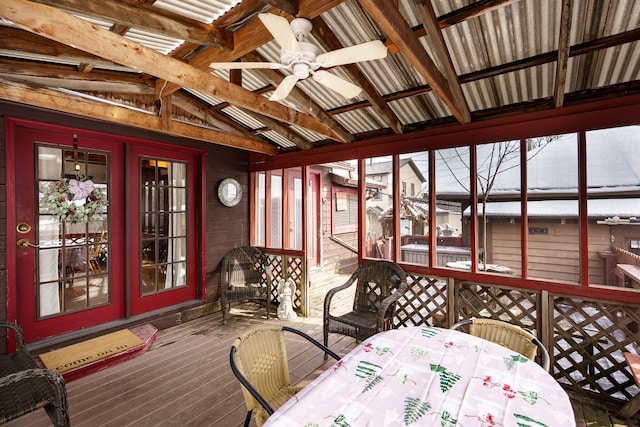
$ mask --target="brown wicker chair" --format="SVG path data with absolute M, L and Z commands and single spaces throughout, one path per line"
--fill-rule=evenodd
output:
M 290 380 L 284 333 L 284 331 L 292 332 L 304 338 L 327 354 L 331 356 L 338 361 L 340 357 L 308 335 L 298 330 L 284 326 L 275 325 L 258 328 L 245 333 L 235 341 L 230 350 L 230 361 L 231 369 L 242 385 L 242 390 L 248 412 L 243 426 L 248 426 L 253 412 L 255 412 L 257 426 L 260 427 L 273 412 L 298 392 L 302 388 L 290 386 Z
M 345 284 L 332 289 L 326 294 L 324 302 L 324 324 L 323 331 L 324 345 L 328 345 L 328 333 L 336 333 L 353 337 L 360 341 L 365 339 L 381 331 L 392 328 L 392 322 L 395 312 L 396 302 L 407 289 L 406 275 L 402 268 L 392 261 L 382 260 L 377 260 L 359 266 L 357 270 L 352 274 Z M 341 315 L 333 315 L 330 311 L 332 299 L 339 292 L 345 290 L 355 284 L 356 286 L 352 311 Z
M 12 331 L 16 334 L 17 348 L 15 353 L 0 355 L 0 424 L 4 423 L 36 410 L 44 408 L 48 414 L 54 426 L 70 426 L 67 404 L 66 385 L 61 375 L 53 371 L 40 368 L 25 347 L 22 329 L 18 325 L 8 322 L 0 322 L 0 326 Z
M 268 266 L 267 258 L 258 248 L 248 246 L 231 249 L 223 258 L 221 265 L 221 276 L 220 295 L 223 320 L 223 324 L 226 324 L 226 314 L 230 307 L 230 302 L 252 300 L 266 303 L 267 317 L 269 319 L 269 310 L 271 302 L 271 285 L 272 279 L 271 270 Z
M 551 364 L 549 354 L 544 346 L 534 335 L 520 327 L 500 320 L 490 319 L 469 319 L 458 322 L 450 327 L 453 329 L 458 329 L 465 325 L 469 325 L 469 332 L 470 334 L 498 344 L 517 352 L 531 360 L 535 360 L 536 354 L 540 351 L 541 358 L 540 365 L 548 372 Z

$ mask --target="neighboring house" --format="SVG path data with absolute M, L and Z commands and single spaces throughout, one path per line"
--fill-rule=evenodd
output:
M 527 162 L 528 277 L 579 282 L 579 240 L 578 205 L 577 135 L 566 135 L 538 150 Z M 607 277 L 605 260 L 615 247 L 634 252 L 640 245 L 640 223 L 634 218 L 640 218 L 640 160 L 629 132 L 640 133 L 640 126 L 609 131 L 605 133 L 587 132 L 588 171 L 590 175 L 586 177 L 589 197 L 587 208 L 589 248 L 589 282 L 593 284 L 614 284 Z M 521 234 L 520 173 L 519 158 L 506 163 L 498 174 L 487 204 L 487 234 L 486 262 L 508 266 L 518 275 L 522 274 L 519 250 Z M 470 210 L 468 204 L 463 211 L 463 228 L 468 229 Z M 477 209 L 479 219 L 484 212 L 480 202 Z M 456 189 L 449 192 L 449 197 L 455 198 Z M 483 234 L 483 228 L 479 226 L 479 235 Z

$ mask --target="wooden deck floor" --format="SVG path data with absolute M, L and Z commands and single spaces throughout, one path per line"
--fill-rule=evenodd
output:
M 220 313 L 194 320 L 159 332 L 156 342 L 146 354 L 68 383 L 68 394 L 72 426 L 111 426 L 115 427 L 134 426 L 207 426 L 234 427 L 242 425 L 246 412 L 239 386 L 229 367 L 229 349 L 234 339 L 244 331 L 265 323 L 264 310 L 257 310 L 256 304 L 234 306 L 228 325 L 222 326 Z M 329 366 L 332 360 L 325 362 L 321 353 L 296 335 L 288 334 L 287 343 L 293 382 L 308 382 Z M 617 420 L 612 418 L 609 409 L 594 402 L 572 397 L 578 426 L 640 426 L 637 420 Z M 311 317 L 283 323 L 304 331 L 320 340 L 322 335 L 321 314 L 314 312 Z M 9 426 L 44 426 L 51 425 L 43 409 L 7 424 Z M 345 354 L 355 346 L 354 339 L 332 334 L 329 345 L 339 354 Z M 273 318 L 270 322 L 282 322 Z

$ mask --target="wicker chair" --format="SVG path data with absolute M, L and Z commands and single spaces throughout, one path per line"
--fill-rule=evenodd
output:
M 396 302 L 407 289 L 406 275 L 402 268 L 392 261 L 382 260 L 377 260 L 359 266 L 357 270 L 352 274 L 345 284 L 332 289 L 326 294 L 324 302 L 324 325 L 323 330 L 324 346 L 328 344 L 328 333 L 336 333 L 353 337 L 361 341 L 381 331 L 392 328 L 392 322 L 395 312 Z M 355 295 L 352 311 L 341 315 L 334 315 L 330 312 L 332 300 L 337 293 L 346 289 L 356 284 Z
M 269 310 L 271 302 L 271 285 L 272 279 L 266 256 L 258 248 L 248 246 L 231 249 L 223 258 L 221 265 L 221 276 L 220 295 L 223 320 L 223 324 L 226 324 L 226 314 L 230 307 L 230 302 L 252 300 L 266 303 L 267 317 L 269 319 Z
M 247 414 L 244 425 L 248 427 L 254 409 L 257 427 L 261 426 L 272 413 L 298 392 L 302 387 L 291 387 L 285 342 L 284 331 L 292 332 L 304 338 L 338 361 L 340 357 L 308 335 L 298 330 L 284 326 L 277 325 L 258 328 L 245 333 L 240 338 L 236 339 L 230 350 L 230 361 L 231 369 L 242 385 L 242 390 L 247 408 Z
M 539 349 L 541 356 L 541 366 L 547 371 L 549 371 L 550 365 L 550 359 L 548 351 L 544 346 L 534 335 L 520 327 L 500 320 L 488 319 L 471 319 L 458 322 L 451 326 L 451 329 L 458 329 L 465 325 L 469 325 L 469 332 L 470 334 L 498 344 L 517 352 L 531 360 L 535 360 L 536 355 Z
M 53 371 L 40 368 L 25 347 L 22 329 L 18 325 L 7 322 L 0 322 L 0 326 L 12 331 L 16 334 L 17 348 L 15 353 L 0 355 L 0 424 L 4 423 L 41 408 L 46 410 L 54 426 L 70 426 L 67 404 L 66 385 L 61 375 Z

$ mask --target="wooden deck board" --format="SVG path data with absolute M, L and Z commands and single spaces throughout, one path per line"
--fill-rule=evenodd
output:
M 246 409 L 239 385 L 229 366 L 229 350 L 234 340 L 243 332 L 266 322 L 265 311 L 254 304 L 234 305 L 228 324 L 223 327 L 220 312 L 160 331 L 153 346 L 143 355 L 68 383 L 68 394 L 71 422 L 74 427 L 91 426 L 135 427 L 158 426 L 204 426 L 235 427 L 243 425 Z M 292 382 L 306 384 L 332 364 L 332 359 L 325 361 L 320 350 L 293 334 L 287 334 L 287 346 Z M 640 427 L 636 418 L 629 420 L 618 420 L 609 415 L 616 411 L 577 396 L 571 396 L 578 427 L 587 426 L 621 427 L 626 426 Z M 268 322 L 285 324 L 301 330 L 322 342 L 322 313 L 316 311 L 314 317 L 302 318 L 287 323 L 274 318 Z M 43 409 L 6 424 L 10 427 L 37 427 L 51 425 Z M 329 346 L 340 355 L 344 355 L 356 345 L 353 338 L 330 334 Z M 316 293 L 325 292 L 331 287 L 325 286 L 320 289 L 316 288 L 314 298 L 322 300 Z

